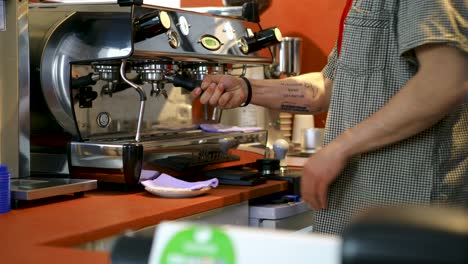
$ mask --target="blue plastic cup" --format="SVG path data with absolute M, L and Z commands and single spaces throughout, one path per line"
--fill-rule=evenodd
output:
M 7 166 L 2 164 L 1 166 L 0 164 L 0 213 L 6 213 L 10 211 L 11 209 L 11 203 L 10 182 L 10 174 L 8 170 Z

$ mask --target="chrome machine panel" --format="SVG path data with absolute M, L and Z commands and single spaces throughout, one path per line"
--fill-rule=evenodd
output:
M 67 157 L 70 174 L 82 177 L 95 177 L 98 170 L 101 180 L 134 184 L 138 181 L 144 160 L 167 159 L 167 152 L 176 157 L 189 155 L 199 160 L 207 158 L 206 153 L 213 153 L 213 148 L 217 149 L 216 158 L 197 163 L 192 160 L 189 164 L 200 166 L 204 163 L 222 162 L 236 155 L 230 155 L 230 150 L 243 145 L 261 146 L 266 144 L 266 131 L 233 134 L 205 133 L 198 129 L 199 123 L 218 123 L 221 110 L 193 102 L 187 92 L 197 86 L 206 74 L 231 74 L 231 70 L 239 64 L 246 68 L 252 65 L 266 65 L 272 63 L 272 56 L 268 46 L 282 41 L 278 28 L 261 29 L 259 24 L 241 17 L 223 16 L 189 10 L 168 8 L 144 4 L 139 5 L 125 1 L 117 1 L 113 4 L 36 4 L 30 6 L 31 96 L 32 156 L 43 157 L 44 153 Z M 229 149 L 223 149 L 227 139 Z

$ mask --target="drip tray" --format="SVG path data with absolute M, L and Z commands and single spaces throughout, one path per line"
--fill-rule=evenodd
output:
M 97 180 L 61 178 L 50 178 L 28 177 L 30 178 L 12 179 L 10 187 L 11 193 L 11 198 L 14 200 L 32 200 L 66 194 L 79 193 L 97 188 Z

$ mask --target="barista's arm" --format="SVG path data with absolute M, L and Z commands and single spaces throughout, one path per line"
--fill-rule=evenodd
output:
M 315 73 L 310 73 L 284 79 L 249 80 L 252 88 L 252 94 L 251 103 L 272 109 L 295 113 L 308 113 L 312 114 L 327 111 L 329 103 L 332 85 L 332 81 L 324 77 L 322 73 L 317 72 Z M 246 100 L 248 90 L 245 81 L 240 78 L 227 75 L 209 75 L 204 80 L 200 88 L 195 89 L 191 94 L 196 97 L 201 94 L 200 101 L 203 105 L 207 103 L 220 106 L 224 108 L 232 108 L 240 106 Z
M 404 87 L 380 110 L 367 119 L 347 131 L 336 139 L 334 144 L 340 146 L 341 151 L 345 152 L 347 157 L 377 149 L 381 147 L 410 137 L 430 127 L 440 120 L 458 105 L 468 101 L 468 76 L 466 72 L 468 65 L 468 57 L 460 50 L 449 45 L 431 44 L 419 47 L 415 50 L 420 67 L 416 75 L 406 83 Z
M 367 119 L 346 131 L 317 153 L 309 158 L 304 167 L 304 175 L 302 192 L 303 198 L 316 209 L 325 208 L 327 204 L 327 193 L 328 187 L 336 178 L 351 157 L 358 154 L 368 152 L 405 139 L 418 133 L 434 125 L 458 105 L 468 101 L 468 76 L 466 72 L 468 65 L 467 55 L 460 50 L 452 46 L 436 44 L 422 46 L 416 49 L 416 54 L 420 67 L 416 75 L 406 83 L 398 93 L 382 108 Z

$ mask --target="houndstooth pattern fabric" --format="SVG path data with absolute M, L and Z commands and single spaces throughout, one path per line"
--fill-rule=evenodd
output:
M 467 54 L 467 2 L 462 0 L 409 0 L 394 1 L 376 0 L 355 0 L 345 22 L 341 53 L 338 58 L 335 48 L 330 55 L 328 64 L 323 70 L 323 74 L 334 81 L 334 85 L 326 128 L 325 145 L 349 128 L 364 120 L 380 109 L 419 69 L 414 53 L 414 48 L 427 43 L 446 43 L 455 46 Z M 329 193 L 328 209 L 317 212 L 314 224 L 314 231 L 322 233 L 339 234 L 352 219 L 357 214 L 369 207 L 393 205 L 426 205 L 456 203 L 468 198 L 466 191 L 460 196 L 463 177 L 468 177 L 468 102 L 457 108 L 434 126 L 412 137 L 384 148 L 354 157 L 330 188 Z M 454 12 L 451 7 L 459 11 Z

